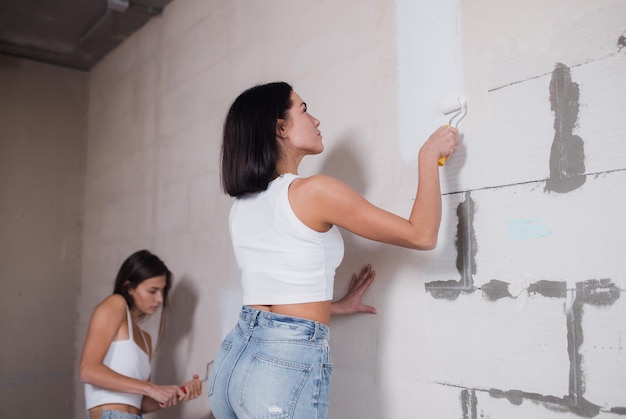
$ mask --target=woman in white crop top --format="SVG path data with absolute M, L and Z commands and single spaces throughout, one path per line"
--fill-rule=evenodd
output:
M 150 336 L 137 326 L 138 319 L 155 313 L 159 307 L 163 306 L 159 336 L 161 337 L 165 320 L 167 297 L 172 283 L 172 274 L 163 262 L 155 255 L 146 250 L 140 250 L 128 257 L 121 266 L 116 279 L 113 293 L 98 305 L 93 312 L 85 341 L 79 368 L 80 379 L 84 383 L 86 407 L 90 419 L 110 418 L 141 419 L 141 414 L 176 405 L 178 401 L 196 399 L 201 393 L 202 385 L 197 376 L 181 385 L 157 385 L 150 382 L 151 370 L 152 345 Z
M 343 255 L 343 242 L 337 226 L 368 239 L 412 249 L 427 250 L 435 248 L 441 219 L 441 198 L 438 159 L 452 156 L 458 144 L 457 129 L 447 126 L 439 127 L 423 144 L 418 154 L 418 186 L 410 216 L 406 219 L 372 205 L 349 186 L 329 176 L 317 175 L 305 178 L 297 175 L 300 163 L 305 156 L 320 154 L 324 148 L 318 120 L 308 112 L 307 105 L 288 83 L 276 82 L 252 87 L 239 95 L 230 108 L 224 124 L 222 150 L 222 184 L 226 193 L 236 198 L 230 212 L 230 230 L 235 256 L 241 272 L 244 300 L 238 324 L 225 339 L 215 359 L 209 382 L 209 395 L 212 410 L 217 419 L 262 417 L 325 418 L 327 414 L 331 367 L 328 345 L 330 315 L 345 312 L 369 311 L 360 304 L 360 297 L 371 281 L 372 272 L 369 267 L 355 279 L 346 297 L 338 303 L 332 303 L 332 289 L 335 270 Z

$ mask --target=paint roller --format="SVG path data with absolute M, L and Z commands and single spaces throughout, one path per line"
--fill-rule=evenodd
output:
M 210 368 L 214 361 L 212 359 L 211 361 L 207 363 L 205 377 L 199 380 L 203 383 L 207 382 L 209 378 L 209 374 Z M 186 390 L 185 386 L 180 386 L 180 389 L 185 393 L 187 393 L 187 388 Z
M 441 102 L 439 108 L 444 115 L 454 114 L 450 118 L 447 125 L 452 127 L 457 128 L 459 123 L 465 116 L 467 112 L 467 103 L 465 98 L 459 96 L 452 99 L 448 99 Z M 438 163 L 439 166 L 443 166 L 447 158 L 446 156 L 439 158 Z

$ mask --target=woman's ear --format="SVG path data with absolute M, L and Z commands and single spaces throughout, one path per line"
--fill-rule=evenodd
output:
M 276 125 L 276 136 L 282 139 L 286 139 L 286 133 L 285 129 L 286 125 L 286 121 L 282 119 L 278 119 Z

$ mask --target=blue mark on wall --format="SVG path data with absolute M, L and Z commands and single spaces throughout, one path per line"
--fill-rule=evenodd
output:
M 509 238 L 513 240 L 525 240 L 550 236 L 552 234 L 553 230 L 544 223 L 537 219 L 531 218 L 518 218 L 518 219 L 509 220 L 508 231 Z

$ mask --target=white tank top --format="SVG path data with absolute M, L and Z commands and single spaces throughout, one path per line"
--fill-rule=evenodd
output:
M 343 257 L 345 247 L 339 230 L 335 225 L 328 232 L 318 232 L 308 227 L 298 219 L 289 202 L 288 194 L 289 186 L 298 176 L 291 174 L 286 174 L 273 180 L 265 191 L 240 197 L 235 200 L 230 211 L 230 232 L 235 255 L 240 270 L 243 289 L 243 305 L 269 305 L 303 303 L 332 300 L 335 271 Z
M 128 308 L 126 306 L 129 335 L 129 339 L 113 341 L 110 346 L 103 362 L 106 366 L 120 374 L 125 376 L 142 380 L 146 380 L 150 377 L 151 369 L 149 356 L 136 344 L 134 340 L 131 316 Z M 100 405 L 107 404 L 125 404 L 141 409 L 142 395 L 136 394 L 117 392 L 105 389 L 100 387 L 85 383 L 84 391 L 87 410 Z M 141 333 L 144 343 L 148 346 L 142 331 Z

